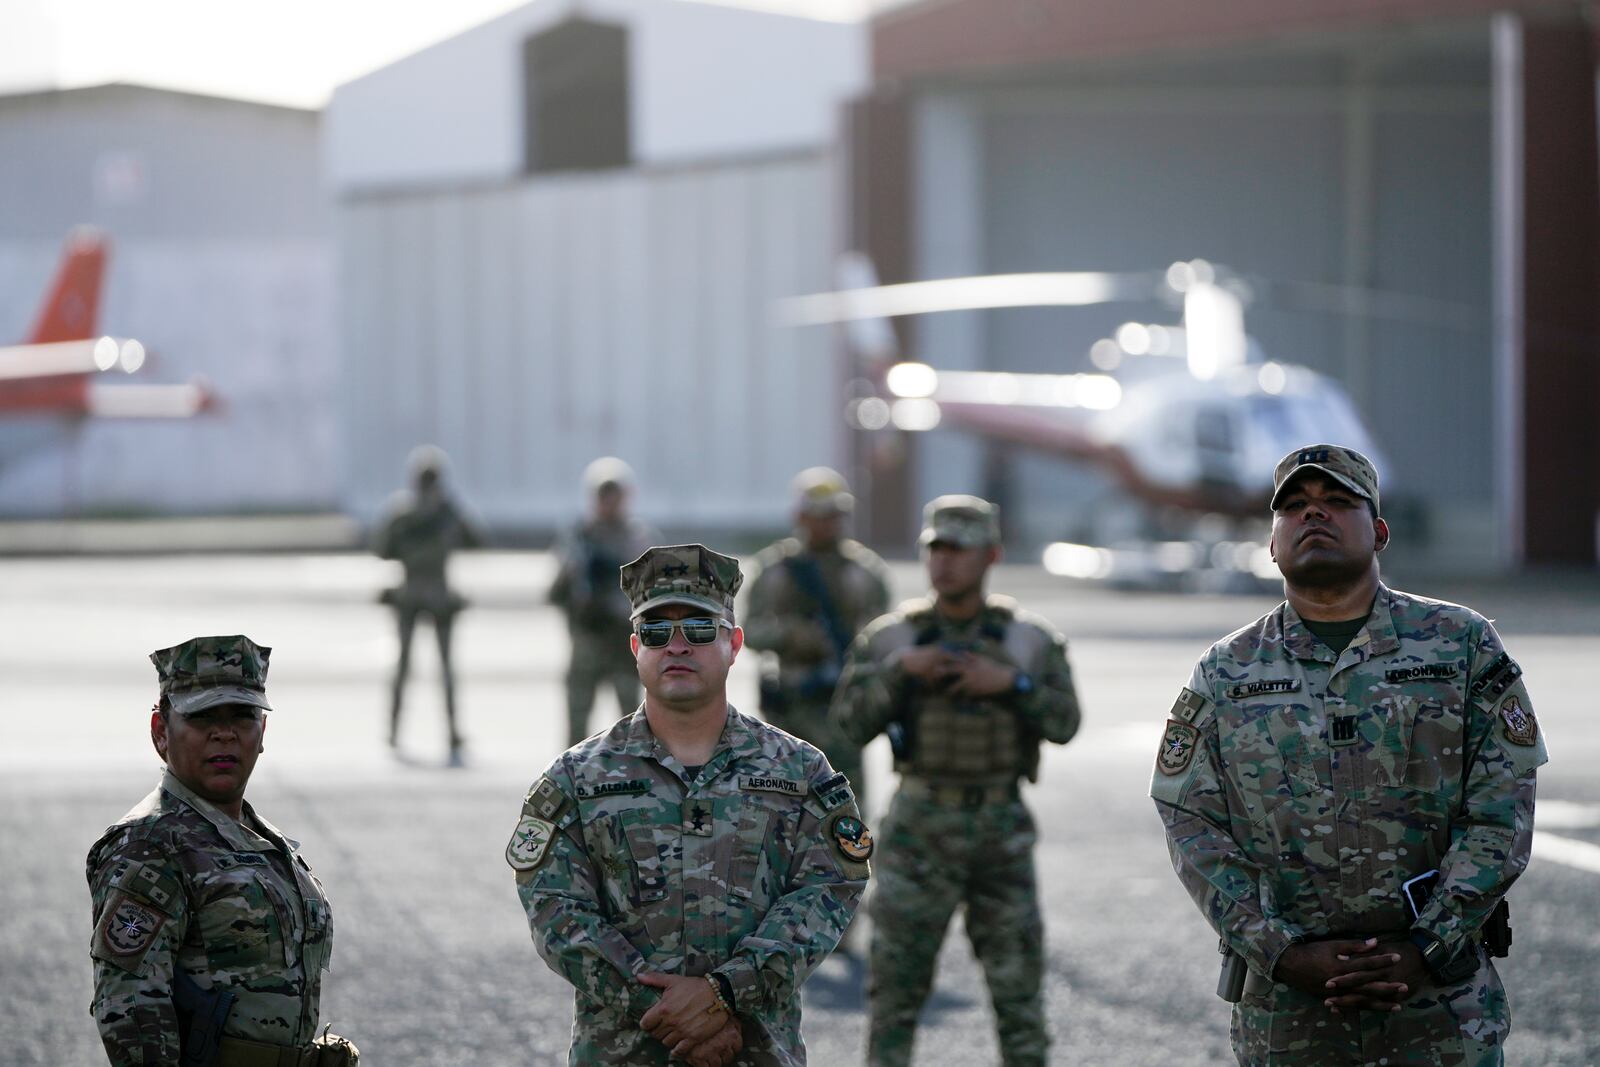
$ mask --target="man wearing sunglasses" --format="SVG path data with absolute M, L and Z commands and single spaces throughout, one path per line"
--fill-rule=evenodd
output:
M 939 948 L 953 911 L 964 905 L 968 935 L 986 978 L 997 1017 L 1001 1060 L 1008 1067 L 1046 1064 L 1049 1044 L 1042 1006 L 1043 932 L 1033 865 L 1034 823 L 1020 796 L 1019 778 L 1035 779 L 1041 741 L 1067 743 L 1079 728 L 1079 707 L 1062 637 L 1041 618 L 1022 611 L 1010 598 L 985 595 L 985 578 L 1001 552 L 997 507 L 973 496 L 944 496 L 926 505 L 920 539 L 934 596 L 909 603 L 870 624 L 853 646 L 832 707 L 836 723 L 858 745 L 887 732 L 902 780 L 888 814 L 871 913 L 874 921 L 870 954 L 868 1063 L 874 1067 L 910 1064 L 917 1019 L 931 988 Z
M 506 851 L 539 953 L 575 990 L 575 1018 L 569 1063 L 789 1066 L 805 1063 L 800 1028 L 800 985 L 842 938 L 870 872 L 873 837 L 863 824 L 848 780 L 815 747 L 734 709 L 727 701 L 726 676 L 744 641 L 732 610 L 742 578 L 737 561 L 698 544 L 651 548 L 620 572 L 633 616 L 632 649 L 645 696 L 638 711 L 560 755 L 530 790 Z

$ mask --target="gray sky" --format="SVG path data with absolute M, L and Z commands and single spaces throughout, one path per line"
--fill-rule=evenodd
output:
M 0 92 L 123 81 L 307 107 L 322 106 L 334 86 L 521 5 L 523 0 L 113 0 L 0 0 Z M 694 0 L 835 19 L 860 18 L 870 6 L 885 6 L 880 0 Z

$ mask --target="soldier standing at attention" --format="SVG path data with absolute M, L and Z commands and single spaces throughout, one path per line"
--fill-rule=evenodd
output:
M 852 648 L 832 709 L 836 724 L 857 745 L 887 732 L 902 779 L 887 817 L 871 912 L 868 1063 L 874 1067 L 910 1064 L 916 1021 L 931 988 L 939 948 L 954 909 L 965 904 L 967 933 L 986 977 L 997 1020 L 1002 1061 L 1009 1067 L 1045 1064 L 1049 1042 L 1042 1007 L 1043 933 L 1033 862 L 1034 822 L 1020 795 L 1019 778 L 1036 779 L 1040 741 L 1067 743 L 1079 729 L 1080 713 L 1062 638 L 1043 619 L 1023 611 L 1009 598 L 984 595 L 985 578 L 1001 552 L 997 507 L 974 496 L 944 496 L 926 505 L 921 536 L 933 597 L 911 602 L 870 624 Z
M 741 577 L 736 560 L 695 544 L 652 548 L 621 570 L 635 625 L 631 644 L 646 697 L 639 710 L 559 756 L 531 789 L 506 852 L 539 954 L 576 992 L 570 1064 L 664 1065 L 682 1060 L 699 1067 L 797 1067 L 805 1062 L 800 1006 L 800 985 L 836 945 L 851 919 L 869 874 L 873 838 L 861 820 L 848 782 L 816 748 L 729 706 L 724 683 L 744 639 L 732 616 Z
M 1334 445 L 1312 445 L 1287 454 L 1275 469 L 1271 550 L 1284 579 L 1286 603 L 1216 644 L 1201 658 L 1170 713 L 1150 786 L 1180 879 L 1221 938 L 1227 958 L 1219 994 L 1234 1002 L 1231 1042 L 1242 1065 L 1501 1064 L 1510 1020 L 1506 996 L 1489 956 L 1504 954 L 1510 939 L 1503 896 L 1530 860 L 1536 770 L 1548 757 L 1521 674 L 1488 620 L 1470 609 L 1389 589 L 1380 581 L 1378 559 L 1391 534 L 1380 514 L 1377 471 L 1361 453 Z
M 111 1064 L 122 1067 L 187 1063 L 241 1067 L 257 1064 L 313 1063 L 347 1067 L 356 1064 L 355 1048 L 340 1038 L 317 1039 L 321 979 L 331 955 L 332 919 L 326 895 L 293 843 L 244 801 L 244 791 L 262 748 L 268 704 L 264 689 L 270 651 L 241 636 L 195 638 L 151 655 L 159 677 L 159 701 L 150 718 L 151 742 L 167 767 L 157 788 L 102 836 L 88 852 L 87 869 L 95 922 L 90 952 L 95 964 L 93 1012 Z
M 447 560 L 452 551 L 482 544 L 477 530 L 445 492 L 443 482 L 447 459 L 442 451 L 432 445 L 416 448 L 408 460 L 412 490 L 394 495 L 374 539 L 373 551 L 382 558 L 401 561 L 404 571 L 403 584 L 384 593 L 381 599 L 395 608 L 399 632 L 399 655 L 392 687 L 389 745 L 397 746 L 404 687 L 409 670 L 411 642 L 419 615 L 430 616 L 438 644 L 448 725 L 451 764 L 460 764 L 463 740 L 458 728 L 456 697 L 451 656 L 451 637 L 454 619 L 467 602 L 447 585 Z
M 590 463 L 582 478 L 591 511 L 557 547 L 558 570 L 548 598 L 566 614 L 572 651 L 566 678 L 569 747 L 589 736 L 588 721 L 600 683 L 610 684 L 622 716 L 638 707 L 640 695 L 638 676 L 629 646 L 631 630 L 629 602 L 617 583 L 621 565 L 638 557 L 655 539 L 655 531 L 628 514 L 635 474 L 623 460 L 605 456 Z
M 823 749 L 833 767 L 852 781 L 860 806 L 866 806 L 861 746 L 846 739 L 829 720 L 828 710 L 851 643 L 863 626 L 889 609 L 889 571 L 881 559 L 863 544 L 843 536 L 844 525 L 855 503 L 842 476 L 825 467 L 814 467 L 801 472 L 794 481 L 796 535 L 772 544 L 757 557 L 751 580 L 744 628 L 748 647 L 776 654 L 762 667 L 761 710 L 768 722 Z

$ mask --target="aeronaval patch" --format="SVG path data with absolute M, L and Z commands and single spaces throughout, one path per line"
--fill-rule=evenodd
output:
M 784 793 L 796 797 L 804 796 L 807 790 L 803 782 L 791 779 L 758 775 L 740 775 L 738 779 L 740 790 L 745 791 L 768 791 Z
M 98 933 L 96 956 L 113 963 L 133 973 L 137 972 L 144 957 L 167 918 L 164 914 L 146 906 L 127 895 L 120 894 L 109 903 Z
M 1532 710 L 1523 708 L 1518 697 L 1513 696 L 1506 699 L 1501 705 L 1499 711 L 1507 740 L 1522 746 L 1531 746 L 1536 742 L 1538 735 L 1538 725 Z
M 532 815 L 524 815 L 520 820 L 507 846 L 505 854 L 508 864 L 515 870 L 530 870 L 538 866 L 545 857 L 556 830 L 554 824 Z
M 1199 731 L 1187 723 L 1169 720 L 1166 727 L 1158 754 L 1158 769 L 1165 775 L 1175 775 L 1183 771 L 1191 761 L 1199 739 Z
M 873 836 L 868 828 L 859 819 L 846 815 L 835 820 L 832 829 L 834 843 L 843 857 L 853 862 L 866 862 L 872 856 L 875 845 Z

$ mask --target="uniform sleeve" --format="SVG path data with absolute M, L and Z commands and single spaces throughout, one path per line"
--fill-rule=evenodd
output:
M 888 727 L 899 715 L 909 682 L 907 677 L 894 661 L 890 650 L 881 649 L 874 639 L 879 628 L 871 624 L 853 643 L 836 688 L 829 716 L 839 730 L 854 744 L 865 745 Z
M 522 820 L 506 853 L 513 866 L 532 863 L 517 870 L 518 894 L 526 913 L 537 950 L 549 967 L 572 984 L 582 997 L 597 1003 L 620 1006 L 635 1023 L 661 997 L 658 991 L 635 981 L 632 975 L 648 969 L 643 956 L 602 915 L 599 877 L 584 846 L 575 803 L 546 775 L 524 802 Z M 519 835 L 527 828 L 546 842 L 543 848 L 525 849 L 513 859 Z
M 1270 977 L 1282 952 L 1305 933 L 1298 926 L 1262 911 L 1261 868 L 1247 857 L 1229 832 L 1230 816 L 1212 686 L 1202 663 L 1198 664 L 1166 723 L 1152 778 L 1151 795 L 1164 823 L 1169 852 L 1178 877 L 1206 919 L 1233 950 L 1259 974 Z
M 1030 693 L 1018 699 L 1017 710 L 1024 718 L 1036 723 L 1043 739 L 1063 745 L 1071 740 L 1078 730 L 1081 722 L 1081 711 L 1066 652 L 1065 640 L 1052 632 L 1043 654 L 1043 662 L 1032 679 L 1034 686 Z
M 781 577 L 772 559 L 760 558 L 757 563 L 750 582 L 746 607 L 742 623 L 746 645 L 755 649 L 783 653 L 786 645 L 786 623 L 778 609 L 779 589 Z
M 1503 650 L 1498 634 L 1486 621 L 1473 658 L 1466 710 L 1467 762 L 1461 802 L 1451 823 L 1450 845 L 1440 863 L 1440 880 L 1415 924 L 1453 950 L 1476 937 L 1486 918 L 1529 863 L 1532 842 L 1536 769 L 1548 760 L 1544 739 L 1518 666 Z
M 557 561 L 557 570 L 547 595 L 548 603 L 568 609 L 575 600 L 574 578 L 575 558 L 577 548 L 576 539 L 569 534 L 562 537 L 558 543 L 554 554 Z
M 873 579 L 871 587 L 871 596 L 864 608 L 864 619 L 871 620 L 889 612 L 891 602 L 891 573 L 886 563 L 874 554 L 868 569 Z
M 786 891 L 774 902 L 755 931 L 738 942 L 729 961 L 716 969 L 732 983 L 736 1013 L 766 1012 L 797 999 L 801 984 L 837 946 L 854 915 L 870 874 L 869 859 L 874 845 L 845 776 L 833 773 L 824 760 L 803 807 L 796 847 L 786 877 Z
M 183 940 L 188 908 L 177 863 L 151 841 L 125 835 L 91 853 L 88 874 L 95 923 L 90 952 L 94 965 L 94 994 L 91 1008 L 110 1062 L 117 1067 L 178 1063 L 180 1048 L 178 1021 L 171 997 L 176 953 Z

